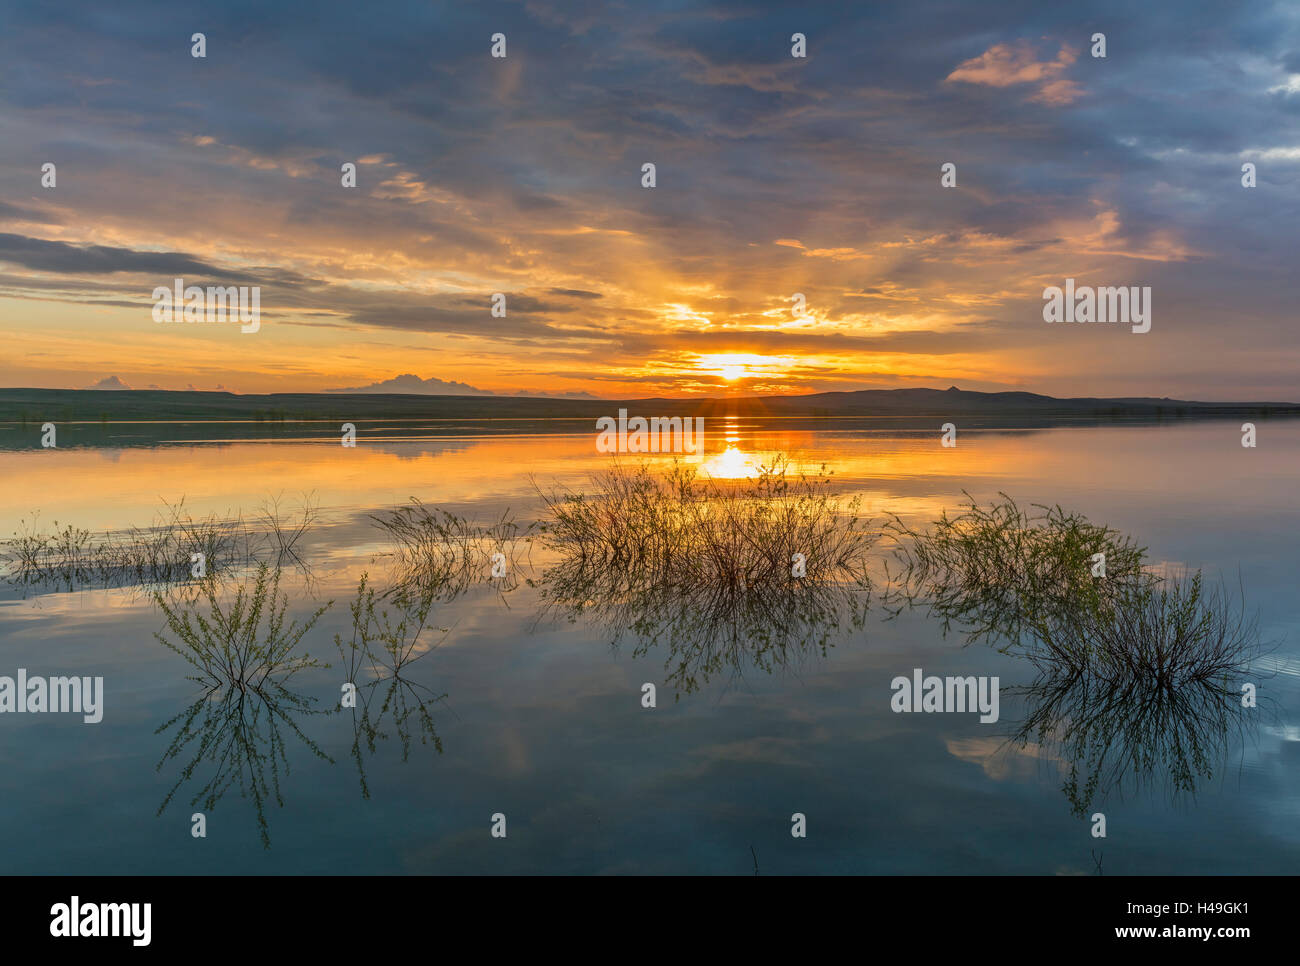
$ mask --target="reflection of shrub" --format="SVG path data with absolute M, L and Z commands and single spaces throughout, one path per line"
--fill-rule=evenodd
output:
M 352 709 L 353 739 L 350 755 L 356 765 L 363 798 L 370 799 L 370 793 L 366 770 L 366 756 L 376 754 L 377 742 L 387 740 L 395 734 L 401 747 L 402 762 L 409 761 L 413 738 L 418 738 L 421 745 L 431 743 L 439 754 L 443 752 L 442 742 L 436 731 L 432 707 L 445 699 L 446 694 L 437 694 L 426 686 L 395 675 L 372 681 L 357 689 L 358 706 Z
M 348 679 L 356 688 L 357 705 L 352 708 L 354 739 L 350 754 L 357 766 L 363 798 L 370 797 L 364 757 L 375 752 L 377 741 L 389 739 L 386 718 L 401 744 L 403 762 L 409 759 L 412 739 L 417 737 L 422 745 L 430 741 L 441 754 L 442 745 L 435 728 L 431 706 L 446 697 L 401 676 L 404 668 L 426 654 L 442 640 L 425 646 L 419 639 L 429 627 L 428 620 L 438 592 L 434 587 L 414 596 L 409 588 L 398 588 L 385 603 L 368 584 L 368 575 L 362 573 L 351 609 L 352 633 L 348 640 L 336 632 L 335 643 Z M 376 679 L 360 685 L 358 675 L 366 667 Z M 396 616 L 391 615 L 387 606 L 395 607 Z
M 1174 689 L 1193 684 L 1219 688 L 1259 651 L 1256 620 L 1247 617 L 1240 602 L 1217 587 L 1206 590 L 1199 572 L 1133 585 L 1107 608 L 1084 607 L 1073 613 L 1058 614 L 1039 629 L 1040 652 L 1050 661 L 1087 666 L 1089 673 L 1103 681 L 1141 681 L 1154 688 Z
M 182 656 L 200 673 L 192 678 L 207 687 L 231 686 L 243 690 L 260 691 L 268 681 L 281 682 L 301 670 L 321 665 L 307 654 L 295 654 L 299 641 L 333 602 L 321 606 L 301 625 L 294 621 L 285 626 L 286 595 L 279 594 L 280 569 L 272 571 L 263 563 L 258 569 L 251 588 L 246 584 L 239 585 L 233 601 L 224 606 L 217 595 L 217 582 L 208 579 L 201 588 L 210 613 L 204 617 L 196 605 L 174 604 L 159 592 L 153 596 L 166 618 L 166 626 L 177 639 L 175 644 L 160 633 L 154 634 L 161 643 Z
M 1022 747 L 1033 741 L 1042 751 L 1062 760 L 1066 768 L 1063 789 L 1077 817 L 1084 817 L 1097 799 L 1114 790 L 1162 785 L 1172 797 L 1195 793 L 1201 781 L 1211 779 L 1235 740 L 1249 723 L 1236 687 L 1240 682 L 1189 675 L 1173 686 L 1141 669 L 1125 669 L 1109 662 L 1098 668 L 1080 667 L 1077 663 L 1059 664 L 1050 659 L 1039 662 L 1040 676 L 1030 687 L 1011 690 L 1025 700 L 1027 715 L 1012 740 Z
M 833 635 L 843 628 L 861 629 L 868 609 L 868 593 L 862 587 L 792 581 L 782 586 L 748 586 L 715 583 L 675 587 L 640 583 L 626 574 L 571 558 L 547 570 L 539 584 L 545 614 L 575 620 L 585 616 L 602 624 L 611 632 L 611 644 L 617 646 L 627 634 L 635 639 L 633 655 L 640 658 L 656 647 L 663 647 L 665 681 L 681 693 L 692 693 L 720 672 L 740 675 L 748 667 L 768 674 L 793 667 L 803 658 L 814 655 L 825 656 Z
M 286 735 L 295 737 L 317 757 L 332 764 L 332 760 L 300 727 L 296 717 L 323 712 L 311 710 L 311 699 L 292 693 L 273 681 L 253 690 L 223 688 L 206 693 L 181 713 L 157 728 L 156 735 L 175 729 L 170 744 L 156 767 L 160 770 L 170 761 L 180 761 L 184 767 L 157 810 L 160 816 L 184 783 L 201 773 L 207 777 L 190 798 L 190 805 L 209 813 L 230 788 L 237 786 L 241 797 L 252 802 L 264 848 L 271 847 L 266 808 L 269 801 L 283 807 L 279 777 L 290 772 Z
M 830 490 L 830 477 L 823 472 L 813 476 L 795 473 L 780 459 L 753 478 L 736 482 L 698 479 L 693 470 L 676 463 L 668 473 L 656 474 L 644 465 L 634 468 L 618 466 L 594 478 L 592 494 L 542 494 L 550 516 L 544 530 L 544 542 L 565 557 L 634 574 L 636 581 L 646 585 L 696 587 L 725 584 L 747 587 L 789 586 L 800 580 L 851 582 L 865 586 L 871 540 L 858 513 L 858 501 L 841 502 Z M 793 555 L 801 553 L 806 561 L 807 578 L 792 576 Z

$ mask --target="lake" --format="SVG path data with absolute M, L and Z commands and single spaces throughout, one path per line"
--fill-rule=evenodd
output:
M 338 707 L 345 676 L 334 636 L 351 637 L 350 605 L 362 573 L 382 589 L 393 568 L 390 542 L 370 517 L 417 499 L 478 522 L 539 519 L 542 490 L 581 490 L 614 458 L 596 451 L 593 431 L 540 425 L 513 432 L 362 426 L 355 449 L 290 431 L 272 441 L 219 433 L 151 446 L 130 426 L 92 446 L 0 450 L 0 536 L 38 521 L 102 531 L 147 526 L 167 501 L 192 512 L 253 520 L 269 498 L 289 507 L 309 493 L 321 512 L 280 579 L 292 620 L 333 602 L 300 642 L 320 662 L 291 678 L 292 701 L 202 693 L 189 664 L 154 637 L 165 628 L 160 607 L 136 586 L 9 587 L 0 601 L 0 674 L 103 676 L 103 721 L 87 725 L 78 714 L 0 714 L 0 870 L 8 874 L 445 873 L 851 874 L 912 873 L 1147 874 L 1294 873 L 1300 866 L 1300 606 L 1296 595 L 1300 421 L 1260 421 L 1258 446 L 1244 449 L 1237 420 L 961 430 L 956 448 L 941 447 L 938 432 L 844 421 L 714 420 L 706 425 L 706 452 L 685 459 L 717 479 L 745 478 L 779 455 L 833 472 L 833 486 L 879 523 L 890 513 L 918 527 L 971 499 L 1061 506 L 1134 537 L 1159 568 L 1191 568 L 1243 595 L 1268 651 L 1242 680 L 1257 684 L 1260 702 L 1193 776 L 1156 764 L 1146 773 L 1114 768 L 1088 793 L 1066 793 L 1070 756 L 1049 739 L 1011 740 L 1033 708 L 1035 670 L 1022 658 L 948 634 L 923 608 L 888 617 L 874 600 L 862 624 L 835 627 L 823 646 L 791 647 L 778 654 L 701 640 L 686 661 L 666 643 L 611 626 L 593 612 L 558 614 L 540 599 L 554 554 L 536 540 L 511 559 L 506 579 L 478 581 L 436 606 L 401 686 L 363 674 L 364 711 Z M 890 682 L 919 668 L 927 675 L 998 677 L 1002 690 L 1001 719 L 987 724 L 971 713 L 895 713 Z M 1162 748 L 1165 734 L 1125 735 L 1125 740 Z M 191 835 L 193 813 L 204 812 L 206 837 Z M 656 685 L 656 707 L 642 707 L 643 684 Z M 1105 814 L 1106 837 L 1093 837 L 1094 813 Z M 806 836 L 791 836 L 794 814 L 803 815 Z M 187 726 L 189 745 L 167 754 Z M 672 456 L 644 457 L 662 469 Z

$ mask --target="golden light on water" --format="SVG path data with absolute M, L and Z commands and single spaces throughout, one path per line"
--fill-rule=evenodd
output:
M 724 451 L 709 456 L 700 464 L 699 473 L 709 477 L 723 479 L 738 479 L 758 477 L 762 459 L 755 454 L 748 453 L 733 445 L 728 445 Z
M 581 490 L 592 472 L 608 465 L 611 456 L 596 451 L 591 434 L 541 437 L 466 437 L 455 440 L 411 439 L 365 440 L 343 461 L 336 456 L 337 440 L 294 443 L 233 442 L 221 448 L 224 471 L 220 475 L 203 471 L 206 447 L 182 445 L 117 450 L 68 447 L 41 453 L 0 452 L 0 479 L 5 480 L 5 500 L 0 502 L 0 536 L 7 536 L 59 494 L 59 522 L 93 529 L 148 525 L 167 500 L 185 497 L 185 508 L 196 515 L 254 513 L 263 499 L 281 492 L 291 503 L 306 492 L 326 507 L 399 506 L 415 496 L 428 503 L 468 502 L 486 493 L 519 506 L 535 493 L 531 479 Z M 706 421 L 705 450 L 697 454 L 652 454 L 644 459 L 664 469 L 675 459 L 692 466 L 701 476 L 724 480 L 752 479 L 785 454 L 797 468 L 814 472 L 823 461 L 829 463 L 839 482 L 864 486 L 893 511 L 938 513 L 938 483 L 958 474 L 967 485 L 984 493 L 1006 466 L 1031 467 L 1044 486 L 1088 477 L 1092 449 L 1064 450 L 1050 467 L 1040 464 L 1035 438 L 997 433 L 965 436 L 959 449 L 941 449 L 931 436 L 881 434 L 831 443 L 816 451 L 814 434 L 775 422 L 758 427 L 726 418 Z M 1150 486 L 1172 486 L 1196 464 L 1168 454 L 1168 469 L 1150 477 Z M 1150 442 L 1109 430 L 1107 446 L 1122 441 L 1134 452 L 1145 452 Z M 630 453 L 619 459 L 633 465 L 641 459 Z M 183 491 L 167 482 L 183 480 Z M 1103 431 L 1079 429 L 1081 436 Z
M 740 441 L 740 428 L 736 419 L 729 418 L 725 421 L 723 435 L 726 445 L 724 450 L 706 457 L 699 465 L 698 470 L 704 476 L 719 479 L 743 479 L 757 477 L 761 467 L 776 454 L 765 455 L 744 450 L 737 445 Z

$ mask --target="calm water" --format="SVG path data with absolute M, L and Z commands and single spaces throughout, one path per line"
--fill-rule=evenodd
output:
M 309 577 L 285 575 L 292 617 L 334 600 L 302 645 L 337 666 L 296 676 L 292 687 L 322 714 L 279 709 L 302 733 L 281 725 L 283 759 L 256 744 L 254 758 L 223 730 L 213 730 L 231 786 L 207 813 L 207 838 L 190 836 L 191 798 L 218 770 L 204 761 L 159 814 L 187 759 L 162 760 L 175 731 L 157 731 L 200 697 L 186 662 L 154 640 L 163 618 L 147 599 L 126 589 L 54 590 L 0 600 L 0 673 L 103 675 L 106 693 L 103 723 L 87 726 L 78 715 L 0 715 L 0 873 L 753 873 L 928 873 L 1096 873 L 1198 873 L 1286 873 L 1300 871 L 1300 600 L 1296 592 L 1300 422 L 1262 422 L 1258 448 L 1243 449 L 1235 422 L 963 432 L 956 449 L 940 448 L 936 434 L 733 425 L 710 435 L 704 470 L 739 477 L 778 452 L 828 468 L 874 519 L 890 511 L 919 524 L 971 497 L 1060 505 L 1135 536 L 1155 562 L 1195 568 L 1244 588 L 1263 637 L 1277 646 L 1256 670 L 1262 706 L 1190 793 L 1158 774 L 1100 789 L 1084 811 L 1106 813 L 1108 837 L 1096 840 L 1062 788 L 1067 765 L 1057 748 L 1007 742 L 1025 708 L 1007 695 L 998 724 L 980 724 L 975 714 L 893 714 L 889 681 L 920 666 L 928 674 L 998 675 L 1005 691 L 1034 677 L 1023 660 L 943 637 L 936 622 L 916 612 L 889 623 L 874 609 L 862 628 L 836 633 L 829 648 L 791 655 L 784 667 L 756 668 L 740 653 L 675 680 L 660 647 L 642 652 L 626 634 L 617 647 L 600 621 L 540 618 L 535 587 L 549 560 L 539 548 L 506 593 L 484 584 L 434 612 L 443 641 L 404 674 L 412 681 L 356 763 L 354 715 L 335 711 L 342 680 L 332 637 L 351 633 L 348 606 L 363 571 L 382 584 L 388 546 L 367 515 L 418 498 L 488 523 L 508 507 L 526 521 L 539 513 L 535 484 L 577 487 L 610 459 L 595 452 L 591 435 L 363 438 L 354 450 L 320 440 L 0 452 L 0 533 L 33 515 L 98 530 L 149 524 L 165 498 L 198 513 L 251 514 L 267 496 L 315 493 L 324 515 L 308 539 Z M 252 801 L 239 789 L 275 763 L 281 801 L 266 805 L 266 848 Z M 417 698 L 423 699 L 438 740 L 419 741 Z M 658 708 L 641 708 L 642 683 L 657 683 Z M 807 815 L 807 838 L 791 838 L 793 812 Z M 506 814 L 507 838 L 489 835 L 493 813 Z M 405 756 L 401 731 L 415 729 Z

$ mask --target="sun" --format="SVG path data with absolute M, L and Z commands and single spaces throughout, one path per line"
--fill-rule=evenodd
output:
M 729 383 L 742 379 L 756 377 L 780 372 L 786 367 L 783 359 L 748 353 L 703 354 L 695 358 L 695 365 L 699 371 L 713 375 Z

